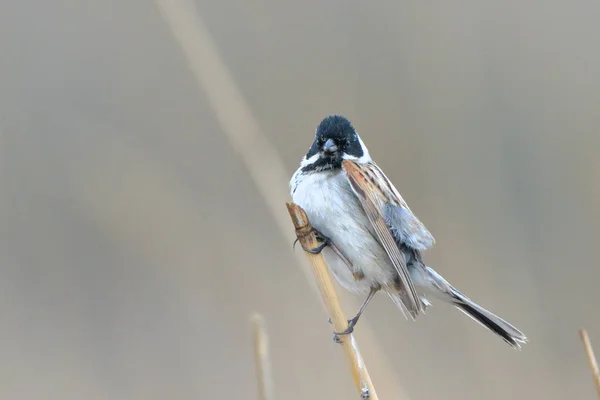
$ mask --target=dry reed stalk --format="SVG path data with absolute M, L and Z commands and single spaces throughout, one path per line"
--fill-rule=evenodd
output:
M 596 358 L 587 332 L 584 328 L 579 331 L 581 339 L 582 340 L 591 371 L 592 371 L 593 378 L 598 396 L 600 399 L 600 372 Z
M 255 370 L 256 370 L 258 390 L 258 400 L 273 400 L 273 382 L 269 355 L 268 338 L 265 321 L 263 316 L 255 312 L 250 318 L 252 330 L 252 334 L 254 353 Z
M 321 254 L 305 253 L 311 264 L 316 281 L 327 310 L 331 319 L 335 331 L 340 332 L 345 330 L 348 326 L 347 318 L 343 310 L 335 289 L 333 281 L 328 268 Z M 377 400 L 378 398 L 365 364 L 361 356 L 356 342 L 352 334 L 339 336 L 339 341 L 344 351 L 356 387 L 363 399 Z M 313 229 L 303 209 L 293 203 L 287 203 L 287 208 L 295 228 L 298 239 L 302 246 L 307 249 L 315 249 L 319 245 Z

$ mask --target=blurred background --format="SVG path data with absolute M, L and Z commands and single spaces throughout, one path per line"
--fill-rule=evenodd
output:
M 593 398 L 594 390 L 577 330 L 585 326 L 600 349 L 600 326 L 597 255 L 600 209 L 600 81 L 599 2 L 435 1 L 223 1 L 184 0 L 26 1 L 0 2 L 0 394 L 5 399 L 131 399 L 200 398 L 255 399 L 256 388 L 248 316 L 256 310 L 265 316 L 269 331 L 277 399 L 345 399 L 357 397 L 340 350 L 334 345 L 321 303 L 303 270 L 301 249 L 291 252 L 292 225 L 286 226 L 287 181 L 312 142 L 315 127 L 326 114 L 342 113 L 351 119 L 377 161 L 437 239 L 437 246 L 426 254 L 426 261 L 465 293 L 522 329 L 532 341 L 519 353 L 452 308 L 438 303 L 414 323 L 407 322 L 386 296 L 377 296 L 355 333 L 381 399 L 544 399 Z M 343 294 L 348 315 L 360 301 Z

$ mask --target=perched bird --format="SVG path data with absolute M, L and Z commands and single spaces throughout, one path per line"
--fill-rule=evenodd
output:
M 338 115 L 332 115 L 323 119 L 317 127 L 314 141 L 290 181 L 291 195 L 295 203 L 304 209 L 319 239 L 320 245 L 316 250 L 305 250 L 322 254 L 331 271 L 340 284 L 351 292 L 367 296 L 356 315 L 349 322 L 348 330 L 336 334 L 350 334 L 365 308 L 376 293 L 381 290 L 387 294 L 407 317 L 414 319 L 430 305 L 427 295 L 451 304 L 499 336 L 516 349 L 528 340 L 525 335 L 509 323 L 480 306 L 456 289 L 423 261 L 422 252 L 434 245 L 434 238 L 412 212 L 397 190 L 371 158 L 367 148 L 348 119 Z

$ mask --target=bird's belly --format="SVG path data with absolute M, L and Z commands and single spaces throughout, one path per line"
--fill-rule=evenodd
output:
M 368 231 L 361 227 L 356 226 L 341 234 L 333 234 L 328 236 L 351 263 L 352 269 L 330 248 L 324 249 L 323 255 L 330 269 L 340 284 L 348 290 L 355 293 L 368 293 L 371 287 L 384 286 L 393 283 L 396 275 L 393 265 L 390 263 L 384 250 Z M 348 239 L 351 234 L 352 238 Z
M 315 181 L 307 188 L 299 185 L 293 195 L 293 201 L 304 209 L 313 227 L 330 239 L 346 257 L 358 274 L 354 274 L 348 265 L 329 247 L 325 248 L 322 253 L 331 271 L 340 284 L 348 290 L 355 293 L 368 293 L 371 287 L 393 283 L 397 274 L 385 251 L 372 234 L 370 228 L 370 223 L 362 208 L 361 204 L 352 191 L 344 176 L 337 175 L 327 180 Z M 362 279 L 354 278 L 362 274 Z

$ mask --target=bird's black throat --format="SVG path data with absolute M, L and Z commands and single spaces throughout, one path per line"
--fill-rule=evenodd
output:
M 301 171 L 306 173 L 313 172 L 321 172 L 331 170 L 342 169 L 342 157 L 338 154 L 334 154 L 332 155 L 322 155 L 314 162 L 310 164 L 303 167 Z

